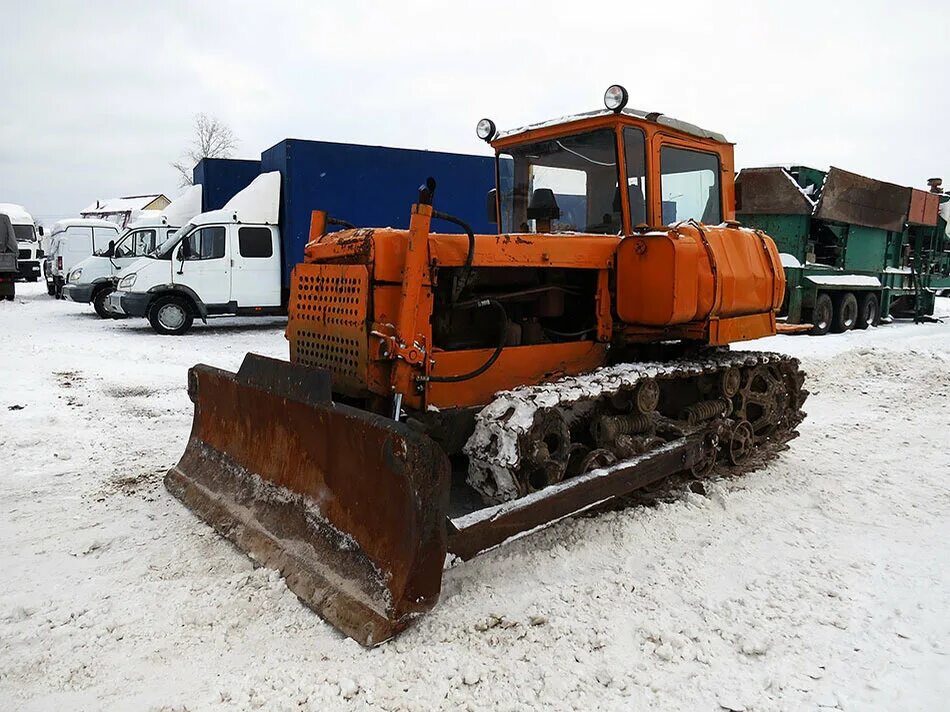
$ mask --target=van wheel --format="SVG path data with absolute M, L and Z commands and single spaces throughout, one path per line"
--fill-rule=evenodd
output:
M 100 318 L 112 318 L 112 313 L 106 308 L 106 300 L 108 297 L 114 290 L 109 288 L 102 288 L 93 297 L 92 301 L 95 311 Z
M 813 327 L 810 333 L 813 335 L 823 335 L 828 333 L 832 322 L 834 311 L 832 301 L 829 295 L 825 293 L 820 293 L 817 298 L 812 313 L 811 320 Z
M 858 312 L 858 304 L 855 296 L 851 291 L 838 296 L 835 302 L 834 319 L 832 325 L 832 330 L 836 333 L 842 333 L 850 330 L 854 328 L 857 322 Z
M 859 303 L 856 323 L 854 328 L 861 329 L 865 329 L 871 326 L 878 326 L 880 318 L 880 310 L 878 298 L 876 294 L 872 292 L 866 292 L 861 298 Z
M 178 296 L 166 295 L 155 300 L 150 307 L 148 313 L 148 319 L 154 331 L 162 335 L 180 335 L 185 333 L 192 327 L 193 317 L 191 306 L 186 300 Z

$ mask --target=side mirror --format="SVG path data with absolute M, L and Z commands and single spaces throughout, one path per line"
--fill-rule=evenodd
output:
M 115 241 L 110 239 L 108 246 L 105 256 L 110 258 L 114 257 L 115 253 Z
M 486 199 L 486 217 L 489 223 L 493 224 L 497 224 L 497 189 L 493 188 L 487 192 Z
M 190 241 L 186 237 L 182 242 L 179 248 L 177 256 L 180 262 L 190 258 L 192 255 L 191 245 Z
M 38 233 L 40 237 L 43 237 L 44 235 L 44 229 L 42 225 L 38 226 Z

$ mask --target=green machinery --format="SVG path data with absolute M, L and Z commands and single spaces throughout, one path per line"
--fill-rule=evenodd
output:
M 883 316 L 924 319 L 934 311 L 935 284 L 947 270 L 946 222 L 940 230 L 938 211 L 939 194 L 878 181 L 832 167 L 828 172 L 801 166 L 742 169 L 736 180 L 736 214 L 743 226 L 764 230 L 775 240 L 782 254 L 788 283 L 783 311 L 787 324 L 811 323 L 814 335 L 876 325 Z M 943 260 L 938 268 L 933 265 L 936 257 Z

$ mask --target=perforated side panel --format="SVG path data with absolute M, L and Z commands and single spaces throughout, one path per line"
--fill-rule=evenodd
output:
M 364 265 L 318 265 L 298 264 L 295 268 L 291 289 L 288 329 L 291 361 L 298 364 L 327 369 L 333 374 L 334 389 L 349 392 L 364 390 L 366 386 L 367 356 L 367 316 L 369 296 L 368 272 Z

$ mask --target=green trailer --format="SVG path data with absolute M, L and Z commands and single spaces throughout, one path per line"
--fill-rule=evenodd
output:
M 775 240 L 782 256 L 787 282 L 782 314 L 788 324 L 812 324 L 812 333 L 840 332 L 878 324 L 883 317 L 922 318 L 934 312 L 934 292 L 931 285 L 933 275 L 922 267 L 922 246 L 931 244 L 937 231 L 937 197 L 929 193 L 878 181 L 832 167 L 828 172 L 802 166 L 742 169 L 736 180 L 736 211 L 738 220 L 745 226 L 763 230 Z

